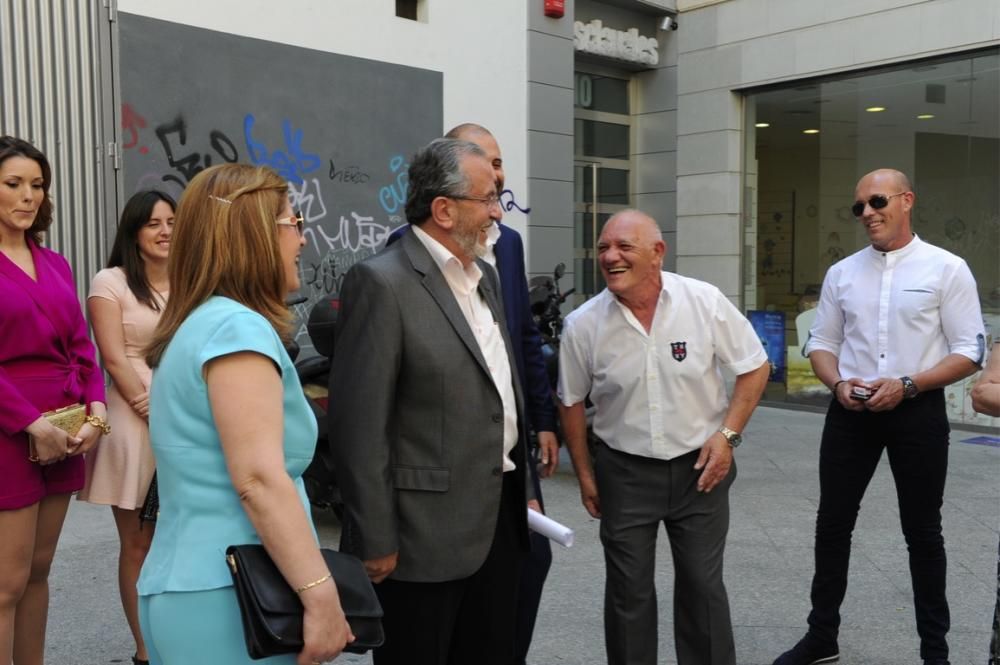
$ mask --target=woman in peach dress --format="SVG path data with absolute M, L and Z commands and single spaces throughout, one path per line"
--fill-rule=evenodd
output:
M 144 358 L 144 350 L 157 324 L 168 294 L 167 260 L 174 218 L 175 203 L 168 195 L 153 190 L 136 193 L 124 208 L 107 268 L 94 277 L 88 299 L 88 309 L 102 361 L 112 380 L 108 393 L 108 416 L 114 419 L 115 427 L 86 458 L 86 483 L 78 498 L 93 503 L 111 506 L 120 539 L 119 568 L 119 587 L 124 611 L 136 644 L 133 662 L 140 665 L 148 661 L 138 622 L 136 582 L 152 538 L 153 522 L 140 522 L 139 513 L 148 492 L 155 468 L 148 430 L 149 387 L 152 373 Z

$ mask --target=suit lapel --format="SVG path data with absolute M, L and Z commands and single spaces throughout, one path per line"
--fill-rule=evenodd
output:
M 505 320 L 501 303 L 503 299 L 499 275 L 488 263 L 479 260 L 480 267 L 484 272 L 484 276 L 480 283 L 480 290 L 483 294 L 495 321 L 499 324 L 498 328 L 503 340 L 511 373 L 512 383 L 516 399 L 519 423 L 525 422 L 523 416 L 524 399 L 518 370 L 516 365 L 512 338 Z
M 487 364 L 477 341 L 446 279 L 426 249 L 414 233 L 406 233 L 400 241 L 415 270 L 422 275 L 422 283 L 441 310 L 459 337 L 488 377 L 491 376 Z M 496 313 L 491 303 L 490 308 L 496 320 Z

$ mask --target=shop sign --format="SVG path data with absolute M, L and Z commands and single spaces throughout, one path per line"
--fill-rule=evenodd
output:
M 574 22 L 574 47 L 576 51 L 652 66 L 658 65 L 658 42 L 656 38 L 641 36 L 635 27 L 625 31 L 604 27 L 601 20 L 595 19 L 586 24 L 580 21 Z

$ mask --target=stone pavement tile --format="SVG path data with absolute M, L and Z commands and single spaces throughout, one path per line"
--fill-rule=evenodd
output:
M 131 663 L 134 646 L 119 600 L 117 577 L 117 539 L 113 551 L 109 549 L 106 539 L 99 538 L 93 543 L 80 542 L 86 538 L 81 534 L 60 543 L 50 574 L 50 604 L 47 637 L 46 662 L 59 665 L 95 665 L 99 663 Z M 85 521 L 106 519 L 111 524 L 110 509 L 82 503 L 71 507 L 71 516 Z
M 739 475 L 731 493 L 731 528 L 725 557 L 739 665 L 767 665 L 804 635 L 813 567 L 813 543 L 818 486 L 818 448 L 823 415 L 761 407 L 747 430 L 747 443 L 738 452 Z M 894 487 L 887 460 L 882 461 L 860 512 L 844 614 L 843 665 L 919 665 L 905 542 L 901 536 Z M 118 601 L 116 577 L 117 537 L 108 508 L 73 501 L 52 573 L 52 599 L 47 662 L 59 665 L 126 663 L 133 647 Z M 997 528 L 1000 517 L 1000 449 L 952 443 L 943 517 L 949 556 L 949 596 L 952 608 L 952 664 L 983 665 L 988 642 L 996 569 Z M 597 522 L 587 515 L 580 504 L 576 480 L 564 450 L 559 473 L 542 485 L 550 515 L 577 531 L 574 548 L 553 547 L 554 562 L 543 597 L 529 665 L 598 665 L 605 661 L 602 620 L 604 569 Z M 673 570 L 667 538 L 661 529 L 657 552 L 660 663 L 676 663 L 672 631 Z M 329 512 L 314 515 L 322 544 L 337 547 L 340 527 Z M 370 665 L 371 657 L 344 655 L 338 662 Z M 955 431 L 953 442 L 969 435 Z
M 969 528 L 965 530 L 980 537 L 985 538 L 991 531 L 995 532 L 1000 524 L 1000 497 L 992 496 L 958 497 L 946 487 L 944 511 L 951 513 L 961 513 L 969 520 L 966 524 Z M 997 480 L 1000 476 L 1000 471 L 990 482 L 1000 484 Z M 945 530 L 949 529 L 951 525 L 945 520 Z

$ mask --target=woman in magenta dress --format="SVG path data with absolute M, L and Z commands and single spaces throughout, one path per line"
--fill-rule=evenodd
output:
M 42 235 L 52 223 L 51 170 L 45 156 L 25 140 L 0 136 L 0 535 L 0 663 L 42 665 L 48 601 L 48 574 L 71 495 L 85 484 L 83 455 L 97 443 L 106 414 L 104 385 L 77 296 L 69 264 L 59 255 L 41 246 Z M 79 403 L 87 405 L 91 419 L 72 437 L 42 418 L 42 412 Z
M 144 354 L 168 297 L 167 261 L 174 222 L 175 203 L 168 195 L 149 189 L 132 195 L 123 210 L 107 267 L 94 277 L 87 303 L 96 342 L 112 382 L 108 392 L 108 413 L 115 427 L 86 458 L 86 483 L 78 498 L 92 503 L 111 506 L 120 540 L 118 571 L 119 588 L 124 612 L 136 645 L 134 663 L 141 665 L 148 659 L 138 622 L 136 581 L 152 539 L 154 522 L 140 523 L 139 513 L 150 486 L 155 466 L 148 430 L 149 392 L 152 371 L 146 363 Z

